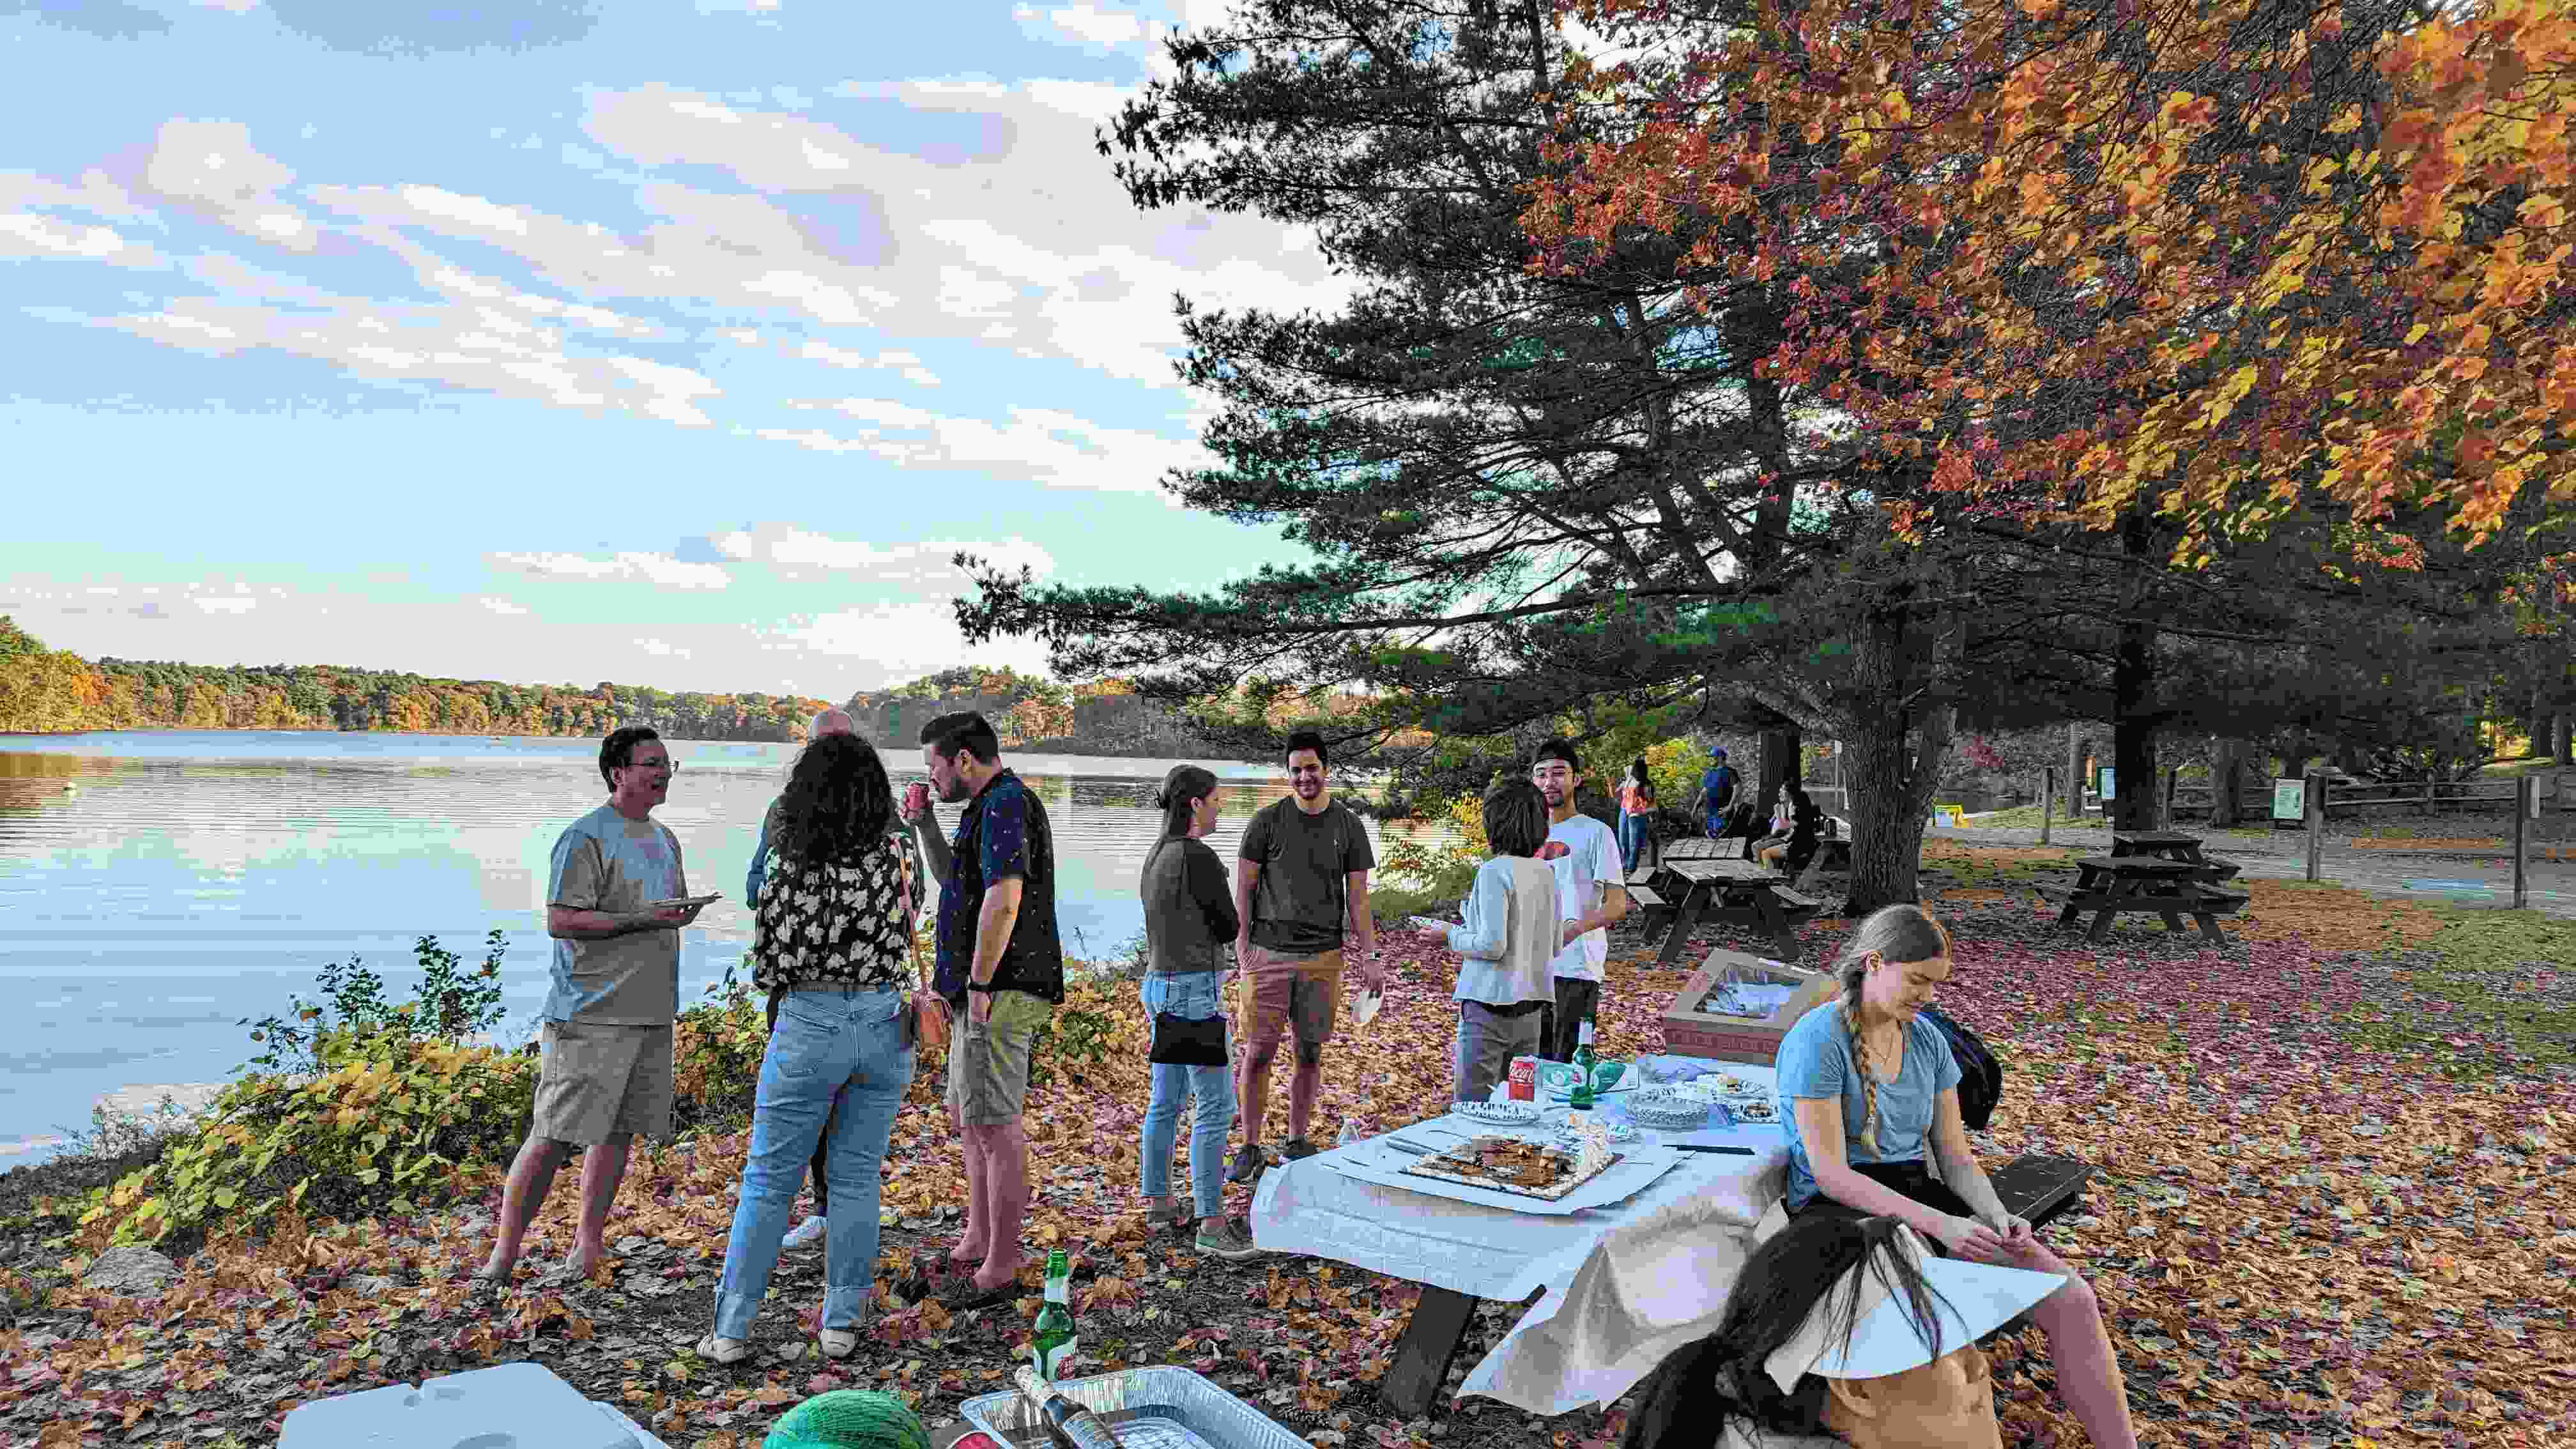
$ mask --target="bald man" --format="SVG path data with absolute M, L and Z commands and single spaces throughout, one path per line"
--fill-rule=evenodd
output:
M 832 1124 L 828 1116 L 810 1165 L 816 1210 L 784 1238 L 783 1247 L 800 1248 L 821 1241 L 825 1233 L 828 1192 L 825 1169 Z M 744 910 L 754 912 L 765 875 L 772 829 L 778 818 L 778 801 L 774 801 L 765 814 L 747 873 Z M 808 742 L 830 735 L 855 733 L 853 721 L 845 711 L 829 707 L 815 715 L 809 725 Z M 779 1001 L 773 993 L 767 1008 L 768 1025 L 774 1033 Z

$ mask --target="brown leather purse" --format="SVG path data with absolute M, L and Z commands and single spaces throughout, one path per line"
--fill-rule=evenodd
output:
M 945 1048 L 948 1036 L 945 1004 L 937 999 L 931 978 L 922 970 L 916 910 L 908 887 L 904 894 L 904 919 L 908 955 L 916 985 L 906 1009 L 913 1015 L 913 1044 L 916 1049 Z

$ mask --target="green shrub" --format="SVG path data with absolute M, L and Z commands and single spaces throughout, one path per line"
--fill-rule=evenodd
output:
M 382 978 L 356 958 L 324 966 L 318 978 L 325 1005 L 290 996 L 289 1014 L 236 1023 L 255 1026 L 250 1038 L 267 1049 L 244 1066 L 301 1076 L 317 1076 L 353 1060 L 389 1060 L 401 1054 L 398 1043 L 408 1040 L 465 1044 L 502 1018 L 500 973 L 506 948 L 504 932 L 496 927 L 486 935 L 487 955 L 480 969 L 469 974 L 459 974 L 460 957 L 442 948 L 435 936 L 420 936 L 414 950 L 424 978 L 413 1000 L 396 1005 L 386 1000 Z
M 461 1167 L 507 1161 L 530 1120 L 538 1065 L 534 1057 L 384 1033 L 364 1040 L 364 1054 L 303 1081 L 260 1074 L 226 1086 L 195 1135 L 172 1145 L 158 1161 L 92 1194 L 80 1222 L 116 1242 L 193 1243 L 250 1231 L 290 1204 L 303 1216 L 358 1219 L 384 1212 L 408 1214 L 451 1195 Z

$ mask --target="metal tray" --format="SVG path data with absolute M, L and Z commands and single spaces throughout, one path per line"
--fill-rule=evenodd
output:
M 1055 1387 L 1069 1398 L 1100 1415 L 1119 1436 L 1124 1449 L 1306 1449 L 1309 1443 L 1193 1370 L 1174 1366 L 1152 1366 L 1060 1382 Z M 1014 1449 L 1048 1449 L 1046 1430 L 1033 1409 L 1015 1390 L 969 1398 L 960 1407 L 966 1422 Z

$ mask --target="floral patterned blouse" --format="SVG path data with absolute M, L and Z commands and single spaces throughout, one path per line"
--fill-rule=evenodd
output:
M 764 990 L 811 981 L 845 982 L 857 989 L 899 988 L 910 984 L 910 903 L 916 899 L 914 855 L 904 837 L 889 833 L 873 847 L 837 862 L 820 865 L 774 852 L 755 904 L 752 947 L 754 985 Z

